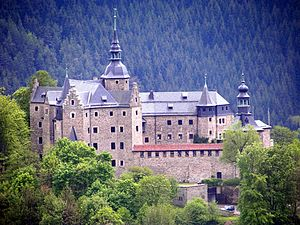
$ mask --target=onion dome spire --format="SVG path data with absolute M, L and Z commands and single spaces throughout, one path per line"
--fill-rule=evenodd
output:
M 110 50 L 111 56 L 110 60 L 113 61 L 121 60 L 121 47 L 120 47 L 118 38 L 117 33 L 117 10 L 118 9 L 114 8 L 114 13 L 113 20 L 114 18 L 113 29 L 113 38 L 111 44 L 111 48 Z
M 241 83 L 238 88 L 238 91 L 244 93 L 246 93 L 249 89 L 247 85 L 245 83 L 244 73 L 242 73 Z

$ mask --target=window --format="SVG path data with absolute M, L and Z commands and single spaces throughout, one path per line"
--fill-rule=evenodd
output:
M 201 150 L 200 152 L 200 156 L 204 156 L 205 154 L 204 155 L 204 150 Z
M 211 116 L 209 119 L 209 122 L 213 121 L 212 120 Z
M 210 129 L 209 134 L 210 135 L 212 135 L 212 131 Z
M 97 150 L 98 148 L 98 143 L 93 143 L 93 147 Z
M 174 151 L 170 151 L 170 157 L 174 157 Z
M 222 179 L 222 172 L 217 172 L 217 179 Z
M 183 139 L 183 134 L 179 133 L 181 134 L 178 134 L 178 139 L 181 140 Z
M 42 122 L 39 122 L 38 125 L 39 128 L 43 127 L 42 126 Z
M 161 140 L 162 139 L 162 135 L 161 134 L 157 134 L 157 140 Z
M 115 133 L 116 130 L 115 127 L 111 127 L 111 133 Z
M 163 157 L 167 157 L 167 152 L 163 152 Z
M 193 125 L 193 120 L 189 120 L 189 125 Z
M 181 157 L 182 156 L 182 152 L 180 151 L 176 152 L 178 153 L 178 157 Z
M 124 161 L 122 160 L 120 160 L 120 166 L 123 167 L 124 165 Z
M 222 107 L 222 112 L 224 109 L 224 107 Z
M 197 155 L 197 153 L 194 149 L 193 153 L 193 157 L 196 157 Z
M 119 130 L 121 133 L 124 132 L 124 128 L 125 127 L 121 126 L 120 125 Z
M 38 106 L 35 106 L 35 111 L 38 111 L 39 110 Z
M 123 151 L 124 147 L 124 142 L 120 142 L 120 149 L 122 149 Z
M 144 158 L 144 152 L 140 152 L 140 158 Z
M 111 142 L 111 150 L 115 150 L 116 148 L 115 142 Z
M 208 152 L 208 156 L 212 156 L 212 151 L 210 149 Z
M 111 160 L 111 164 L 113 168 L 114 167 L 116 166 L 116 160 Z
M 221 118 L 220 120 L 219 118 L 219 124 L 223 123 L 222 122 Z
M 38 138 L 38 143 L 41 144 L 43 144 L 43 138 L 41 137 Z
M 71 105 L 74 106 L 75 104 L 75 102 L 72 98 L 71 103 Z
M 125 116 L 126 116 L 126 111 L 122 111 L 122 115 Z
M 90 128 L 87 129 L 88 133 L 90 133 Z
M 218 157 L 219 155 L 219 150 L 216 150 L 215 155 L 216 156 Z
M 207 111 L 206 110 L 206 108 L 203 108 L 203 112 Z
M 225 109 L 228 110 L 228 109 L 227 105 Z
M 155 157 L 158 158 L 159 156 L 159 152 L 155 152 Z
M 223 134 L 219 133 L 219 139 L 222 139 L 222 135 Z
M 171 125 L 172 124 L 171 120 L 167 120 L 167 125 Z
M 45 110 L 45 114 L 48 114 L 48 110 L 49 111 L 47 107 Z
M 209 107 L 209 111 L 212 111 L 211 107 L 210 109 Z
M 225 123 L 225 119 L 223 117 L 222 119 L 222 123 Z
M 137 111 L 136 109 L 135 114 L 138 115 L 138 110 Z
M 75 118 L 75 113 L 73 112 L 70 113 L 70 118 Z
M 185 157 L 189 157 L 189 151 L 185 151 Z
M 150 158 L 152 157 L 152 152 L 148 152 L 147 154 L 149 159 Z
M 114 82 L 117 84 L 120 82 L 117 80 Z
M 149 137 L 145 137 L 145 143 L 149 143 Z
M 136 103 L 138 100 L 137 96 L 135 99 Z
M 94 114 L 95 117 L 98 117 L 98 113 L 97 110 Z
M 194 138 L 194 134 L 189 134 L 189 139 L 193 139 Z
M 86 113 L 85 116 L 88 117 L 88 113 Z
M 98 133 L 98 127 L 93 127 L 93 133 Z
M 178 120 L 178 125 L 182 125 L 183 123 L 183 121 L 182 120 Z
M 110 111 L 109 114 L 111 116 L 113 116 L 113 111 Z
M 167 137 L 168 140 L 171 140 L 172 138 L 172 134 L 168 134 Z
M 138 132 L 139 131 L 139 127 L 137 125 L 136 127 L 136 131 Z
M 179 196 L 178 200 L 181 201 L 183 201 L 183 197 L 181 196 Z

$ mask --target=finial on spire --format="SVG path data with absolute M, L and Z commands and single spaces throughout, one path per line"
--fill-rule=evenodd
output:
M 245 83 L 243 82 L 245 82 L 244 73 L 245 72 L 242 72 L 241 77 L 241 82 Z
M 204 76 L 205 82 L 205 86 L 207 86 L 207 74 L 206 72 Z
M 114 28 L 113 26 L 114 31 L 116 31 L 116 27 L 117 13 L 117 8 L 114 8 L 114 17 L 113 15 L 114 21 Z
M 68 78 L 68 68 L 66 64 L 65 73 L 65 77 Z

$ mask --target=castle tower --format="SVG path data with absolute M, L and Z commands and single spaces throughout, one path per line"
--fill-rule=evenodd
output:
M 107 90 L 111 91 L 129 90 L 129 80 L 130 76 L 129 75 L 126 67 L 121 61 L 121 49 L 117 35 L 117 30 L 116 25 L 117 21 L 117 9 L 114 9 L 114 19 L 113 34 L 113 38 L 111 44 L 110 52 L 111 56 L 109 65 L 106 68 L 104 73 L 101 77 L 103 84 L 103 85 Z
M 250 97 L 248 93 L 247 93 L 249 89 L 247 85 L 245 83 L 244 75 L 242 72 L 242 78 L 241 83 L 238 88 L 239 93 L 237 97 L 237 108 L 238 110 L 237 115 L 242 123 L 243 126 L 247 125 L 249 122 L 250 117 L 252 116 L 250 110 Z

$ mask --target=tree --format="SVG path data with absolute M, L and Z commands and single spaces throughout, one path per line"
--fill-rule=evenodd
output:
M 109 153 L 103 152 L 97 155 L 95 149 L 86 145 L 84 142 L 73 142 L 65 138 L 58 141 L 45 156 L 42 163 L 42 174 L 44 179 L 44 183 L 52 187 L 55 193 L 60 193 L 65 187 L 70 187 L 74 194 L 74 195 L 78 197 L 84 194 L 89 186 L 98 179 L 101 183 L 105 183 L 112 179 L 113 175 L 113 169 L 111 165 L 111 157 Z
M 124 173 L 121 175 L 121 179 L 133 179 L 134 182 L 139 182 L 142 178 L 146 176 L 150 176 L 153 175 L 153 171 L 147 167 L 143 167 L 135 166 L 134 167 L 130 167 L 128 170 L 128 172 Z
M 222 160 L 228 163 L 235 163 L 237 162 L 237 158 L 245 148 L 246 147 L 251 144 L 255 142 L 259 142 L 260 141 L 259 136 L 252 126 L 250 126 L 242 127 L 241 123 L 239 122 L 237 123 L 232 125 L 229 129 L 225 131 L 225 135 L 223 147 L 223 151 L 221 159 Z
M 137 199 L 140 205 L 147 204 L 150 206 L 159 204 L 160 203 L 170 203 L 173 198 L 175 197 L 174 194 L 173 190 L 172 185 L 169 179 L 164 176 L 160 175 L 156 175 L 158 176 L 146 176 L 141 179 L 138 186 L 137 193 Z
M 208 143 L 209 138 L 205 137 L 201 137 L 197 134 L 195 134 L 194 137 L 193 143 Z
M 63 200 L 59 197 L 57 197 L 52 193 L 54 192 L 50 192 L 44 197 L 44 201 L 43 204 L 40 209 L 41 219 L 40 225 L 51 225 L 62 224 L 63 220 L 62 216 L 64 208 L 64 204 Z
M 114 224 L 115 225 L 122 225 L 123 223 L 119 214 L 112 210 L 114 209 L 110 208 L 112 207 L 106 206 L 97 211 L 94 216 L 91 217 L 91 224 L 100 225 Z
M 192 224 L 206 225 L 211 224 L 218 224 L 218 220 L 217 219 L 218 215 L 218 211 L 215 204 L 209 205 L 202 199 L 198 198 L 188 202 L 184 208 L 181 214 L 181 218 L 179 220 L 179 224 L 187 224 L 185 225 Z
M 163 225 L 161 224 L 168 225 L 175 225 L 176 213 L 176 209 L 172 206 L 168 204 L 160 204 L 156 205 L 150 206 L 143 208 L 143 213 L 140 214 L 138 219 L 141 223 L 143 225 Z
M 292 141 L 298 137 L 299 133 L 296 131 L 291 131 L 289 128 L 280 126 L 276 126 L 272 129 L 271 133 L 271 137 L 274 141 L 275 144 L 279 144 L 282 145 L 292 143 Z
M 297 161 L 295 161 L 295 152 L 289 146 L 285 147 L 278 145 L 271 148 L 263 148 L 260 143 L 253 143 L 255 144 L 246 147 L 246 148 L 239 157 L 238 162 L 241 175 L 241 181 L 239 207 L 241 214 L 240 221 L 244 224 L 293 224 L 291 218 L 293 211 L 292 207 L 295 201 L 296 191 L 295 176 Z
M 7 172 L 6 173 L 15 171 L 16 169 L 26 165 L 32 163 L 35 159 L 33 155 L 30 150 L 29 131 L 28 127 L 25 121 L 25 115 L 15 101 L 6 96 L 0 96 L 0 153 L 1 173 Z

